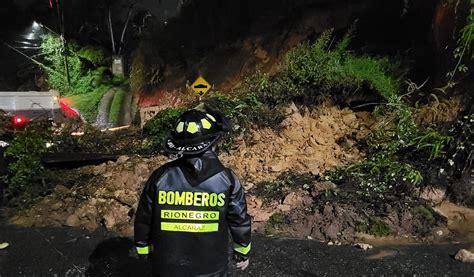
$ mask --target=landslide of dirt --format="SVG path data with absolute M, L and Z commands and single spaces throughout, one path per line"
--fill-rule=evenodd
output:
M 275 209 L 262 206 L 262 201 L 259 196 L 253 195 L 253 189 L 259 186 L 262 181 L 272 181 L 284 171 L 307 172 L 313 174 L 320 174 L 337 166 L 361 159 L 365 155 L 357 146 L 357 141 L 365 137 L 376 122 L 368 112 L 354 112 L 346 108 L 342 109 L 331 105 L 323 105 L 314 110 L 298 109 L 294 104 L 285 109 L 287 116 L 278 130 L 268 129 L 254 129 L 237 141 L 233 150 L 220 156 L 222 161 L 240 176 L 248 193 L 249 212 L 253 218 L 257 229 L 263 226 L 274 212 L 294 209 L 298 204 L 288 203 Z M 95 166 L 88 166 L 73 170 L 73 175 L 82 175 L 91 176 L 87 185 L 75 186 L 70 184 L 57 186 L 52 194 L 42 199 L 30 209 L 17 213 L 11 222 L 25 226 L 65 225 L 81 227 L 92 230 L 102 226 L 125 235 L 131 235 L 133 216 L 143 184 L 153 170 L 169 160 L 162 155 L 147 159 L 137 156 L 122 156 L 115 162 L 110 162 Z
M 329 105 L 324 105 L 312 111 L 307 109 L 300 111 L 294 104 L 285 109 L 286 118 L 281 125 L 281 129 L 277 130 L 266 128 L 251 131 L 248 139 L 239 141 L 237 150 L 222 155 L 222 159 L 226 164 L 237 172 L 241 177 L 252 185 L 262 181 L 274 180 L 279 174 L 285 171 L 307 172 L 317 175 L 335 167 L 354 161 L 360 160 L 364 155 L 356 145 L 358 141 L 366 136 L 375 123 L 375 119 L 367 112 L 354 112 L 346 108 L 342 109 Z
M 151 159 L 145 159 L 139 156 L 122 156 L 115 162 L 110 162 L 95 166 L 88 166 L 72 170 L 74 175 L 83 175 L 90 176 L 88 184 L 69 187 L 61 185 L 56 186 L 53 193 L 45 197 L 29 209 L 18 213 L 11 219 L 12 223 L 24 226 L 59 226 L 63 225 L 81 227 L 89 230 L 93 230 L 101 226 L 125 235 L 131 235 L 131 224 L 138 197 L 144 183 L 153 170 L 166 162 L 167 158 L 162 156 L 158 156 Z

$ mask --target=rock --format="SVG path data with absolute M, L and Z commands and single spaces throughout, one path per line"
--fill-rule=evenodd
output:
M 285 114 L 289 114 L 290 116 L 290 114 L 299 113 L 299 111 L 297 107 L 294 102 L 290 102 L 292 103 L 287 107 L 283 109 L 283 111 Z
M 70 215 L 68 218 L 67 217 L 65 224 L 67 225 L 65 226 L 75 227 L 80 226 L 80 221 L 77 215 L 75 214 Z
M 295 192 L 290 192 L 284 199 L 283 204 L 286 205 L 294 207 L 302 206 L 303 202 L 303 198 Z
M 437 188 L 428 188 L 426 189 L 425 189 L 421 192 L 420 197 L 421 198 L 425 200 L 429 201 L 434 204 L 439 204 L 446 199 L 446 190 L 441 189 Z
M 255 185 L 254 183 L 250 182 L 246 182 L 245 184 L 244 182 L 244 187 L 246 191 L 248 191 L 252 189 Z
M 325 191 L 326 190 L 331 190 L 337 188 L 337 185 L 330 181 L 324 181 L 320 182 L 316 182 L 313 187 L 311 191 L 311 195 L 314 197 L 318 196 L 320 193 Z
M 127 207 L 123 206 L 113 205 L 107 212 L 103 217 L 104 221 L 104 224 L 107 229 L 111 229 L 112 228 L 116 225 L 123 222 L 127 222 L 129 218 L 128 215 L 129 210 Z
M 303 136 L 302 131 L 296 128 L 288 128 L 283 131 L 283 135 L 287 138 L 292 141 L 299 141 L 303 139 Z
M 264 222 L 268 221 L 271 216 L 272 214 L 273 216 L 274 211 L 269 211 L 257 209 L 251 209 L 249 208 L 248 212 L 251 217 L 252 215 L 253 221 L 254 222 Z
M 104 163 L 93 167 L 92 170 L 92 174 L 96 175 L 100 175 L 105 173 L 107 168 L 106 169 L 106 164 Z
M 284 166 L 282 162 L 277 160 L 273 160 L 268 164 L 268 168 L 273 172 L 281 172 L 284 168 Z
M 256 131 L 252 133 L 252 137 L 251 141 L 257 143 L 255 142 L 259 142 L 261 138 L 261 136 L 259 132 L 257 131 Z
M 474 253 L 471 252 L 465 249 L 460 249 L 456 254 L 454 258 L 457 260 L 458 260 L 465 263 L 474 263 Z
M 149 169 L 146 163 L 142 162 L 143 163 L 139 163 L 135 166 L 134 173 L 140 177 L 148 178 L 149 173 Z
M 256 209 L 260 209 L 262 207 L 263 201 L 255 196 L 251 195 L 247 195 L 247 206 L 250 210 L 252 208 Z
M 329 224 L 329 225 L 322 227 L 322 231 L 326 238 L 333 240 L 336 240 L 338 236 L 339 228 L 336 224 Z
M 133 206 L 134 203 L 138 201 L 137 200 L 138 195 L 133 195 L 124 190 L 117 190 L 119 191 L 115 191 L 113 195 L 116 200 L 120 202 L 129 206 Z
M 129 160 L 129 157 L 124 155 L 121 156 L 117 159 L 116 164 L 122 164 Z
M 85 228 L 88 230 L 94 230 L 98 228 L 99 226 L 96 221 L 90 220 L 86 220 L 88 221 L 81 221 L 80 227 L 81 226 Z
M 333 209 L 332 205 L 328 204 L 326 205 L 325 206 L 323 210 L 323 215 L 328 218 L 334 217 L 333 216 Z
M 286 212 L 291 210 L 292 208 L 292 206 L 284 204 L 282 204 L 278 206 L 277 209 L 283 212 Z
M 50 206 L 50 209 L 54 211 L 55 211 L 59 209 L 63 206 L 63 203 L 61 202 L 56 202 L 56 203 Z
M 297 149 L 291 145 L 286 145 L 280 150 L 281 155 L 286 156 L 290 156 L 297 155 L 299 153 Z
M 354 113 L 350 113 L 345 115 L 344 115 L 342 119 L 345 125 L 346 124 L 348 126 L 352 126 L 352 124 L 354 124 L 357 120 L 357 118 L 355 114 Z
M 96 207 L 88 204 L 81 206 L 76 212 L 76 216 L 77 215 L 79 219 L 94 220 L 94 222 L 97 216 L 97 211 Z
M 353 245 L 356 246 L 354 247 L 364 250 L 372 249 L 373 247 L 372 245 L 364 243 L 357 243 Z
M 314 175 L 319 175 L 320 173 L 320 163 L 316 162 L 312 162 L 307 164 L 306 165 L 306 166 L 309 172 Z
M 69 192 L 69 189 L 64 186 L 60 185 L 59 185 L 55 187 L 54 191 L 59 194 L 65 194 Z

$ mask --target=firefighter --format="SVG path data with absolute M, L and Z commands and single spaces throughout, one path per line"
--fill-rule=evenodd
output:
M 233 251 L 237 269 L 245 270 L 249 263 L 248 255 L 251 249 L 251 220 L 247 210 L 244 190 L 236 175 L 229 169 L 222 165 L 215 152 L 216 142 L 228 128 L 225 119 L 216 113 L 208 113 L 197 110 L 189 110 L 180 116 L 165 141 L 164 148 L 168 153 L 178 154 L 178 159 L 166 164 L 154 171 L 146 183 L 139 202 L 134 225 L 134 233 L 138 256 L 142 258 L 150 258 L 155 276 L 228 276 L 228 237 L 229 229 L 233 242 Z

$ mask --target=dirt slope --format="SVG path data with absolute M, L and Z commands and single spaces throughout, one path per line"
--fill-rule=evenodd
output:
M 242 180 L 247 191 L 262 181 L 274 180 L 278 175 L 287 170 L 317 174 L 323 174 L 326 170 L 363 158 L 363 153 L 357 148 L 356 140 L 364 137 L 376 121 L 366 112 L 355 113 L 348 109 L 342 109 L 329 105 L 324 105 L 313 111 L 300 111 L 293 105 L 286 109 L 288 116 L 283 122 L 280 131 L 268 129 L 251 130 L 249 135 L 237 141 L 236 149 L 221 155 L 222 162 L 233 169 Z M 57 186 L 54 193 L 42 199 L 30 209 L 19 213 L 12 219 L 13 223 L 25 226 L 57 226 L 61 225 L 78 226 L 92 230 L 101 225 L 125 235 L 131 235 L 133 216 L 143 184 L 153 170 L 166 162 L 168 158 L 161 156 L 145 159 L 137 156 L 129 157 L 123 156 L 115 162 L 75 169 L 75 174 L 92 176 L 87 185 L 83 186 L 77 185 L 70 188 L 63 186 Z M 290 203 L 276 209 L 270 207 L 262 208 L 262 200 L 248 192 L 249 209 L 257 228 L 267 221 L 271 214 L 279 210 L 290 210 L 299 203 Z

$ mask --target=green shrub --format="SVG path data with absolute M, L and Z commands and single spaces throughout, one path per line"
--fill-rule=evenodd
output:
M 413 109 L 404 102 L 401 97 L 391 97 L 388 103 L 377 108 L 376 112 L 382 120 L 366 139 L 370 155 L 368 159 L 335 170 L 328 173 L 328 178 L 336 182 L 353 182 L 359 189 L 358 193 L 368 199 L 384 199 L 388 196 L 395 196 L 410 195 L 415 187 L 422 185 L 423 175 L 413 163 L 413 157 L 427 161 L 431 161 L 442 156 L 444 148 L 449 145 L 452 137 L 443 135 L 431 128 L 422 128 L 414 122 Z
M 276 213 L 272 214 L 269 219 L 266 223 L 264 228 L 265 234 L 272 235 L 281 233 L 281 231 L 279 230 L 282 225 L 287 224 L 287 220 L 284 214 L 280 213 Z
M 172 130 L 173 126 L 177 119 L 183 112 L 187 110 L 186 108 L 166 108 L 155 115 L 151 120 L 147 121 L 143 128 L 144 135 L 149 136 L 152 142 L 152 147 L 161 146 L 161 144 L 164 140 L 169 131 Z
M 356 193 L 360 195 L 365 199 L 372 201 L 384 200 L 389 197 L 399 196 L 403 194 L 409 194 L 413 192 L 415 187 L 421 183 L 422 179 L 421 173 L 411 165 L 394 160 L 390 157 L 384 158 L 377 157 L 349 165 L 332 171 L 328 174 L 329 178 L 335 182 L 341 183 L 348 182 L 353 183 L 357 188 Z
M 259 196 L 260 196 L 267 201 L 277 200 L 282 202 L 286 195 L 292 191 L 299 189 L 305 189 L 308 187 L 316 180 L 314 175 L 307 173 L 299 173 L 291 171 L 287 171 L 278 176 L 276 180 L 272 181 L 265 181 L 260 183 L 255 186 L 254 193 Z
M 229 119 L 234 122 L 234 128 L 238 129 L 241 127 L 248 127 L 249 123 L 254 123 L 259 120 L 257 119 L 261 113 L 264 107 L 263 103 L 258 100 L 255 94 L 251 93 L 239 96 L 231 96 L 222 94 L 217 92 L 202 101 L 206 107 L 212 110 L 219 112 L 223 114 Z
M 99 48 L 90 46 L 82 47 L 70 40 L 67 45 L 67 49 L 64 48 L 60 38 L 51 34 L 47 34 L 42 37 L 42 42 L 40 48 L 40 55 L 43 61 L 48 83 L 50 87 L 59 90 L 63 95 L 72 96 L 80 95 L 78 97 L 74 97 L 77 101 L 77 107 L 89 122 L 95 122 L 98 106 L 100 99 L 106 91 L 114 85 L 120 85 L 124 83 L 124 79 L 110 79 L 110 75 L 109 68 L 105 66 L 106 58 L 103 50 Z M 64 60 L 67 56 L 69 77 L 68 83 Z
M 92 63 L 92 64 L 96 66 L 100 66 L 105 64 L 105 55 L 103 49 L 97 47 L 91 46 L 87 46 L 80 48 L 77 52 L 77 56 Z
M 363 56 L 359 57 L 354 55 L 347 49 L 351 38 L 351 32 L 349 32 L 331 49 L 331 44 L 333 40 L 333 32 L 330 30 L 323 33 L 314 44 L 304 43 L 289 52 L 286 59 L 287 69 L 285 76 L 285 82 L 289 81 L 290 87 L 295 84 L 299 89 L 291 89 L 288 91 L 299 93 L 307 88 L 311 88 L 319 94 L 325 94 L 329 95 L 338 94 L 343 94 L 348 95 L 357 91 L 365 84 L 371 85 L 369 87 L 379 93 L 386 100 L 399 94 L 399 81 L 392 75 L 393 71 L 393 67 L 387 59 L 374 57 Z
M 367 233 L 376 236 L 386 236 L 391 234 L 392 232 L 389 225 L 380 218 L 376 217 L 369 217 L 369 219 L 365 222 L 361 222 L 356 225 L 356 227 L 357 231 Z
M 23 193 L 27 193 L 34 194 L 37 190 L 37 186 L 42 186 L 41 181 L 41 177 L 43 176 L 44 168 L 42 164 L 41 165 L 40 155 L 46 151 L 46 143 L 50 141 L 52 134 L 48 127 L 43 124 L 31 124 L 26 130 L 15 137 L 6 151 L 6 156 L 12 159 L 12 163 L 8 166 L 11 172 L 11 177 L 8 181 L 7 193 L 9 198 L 17 196 Z

